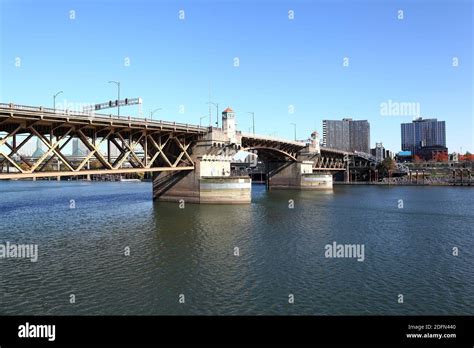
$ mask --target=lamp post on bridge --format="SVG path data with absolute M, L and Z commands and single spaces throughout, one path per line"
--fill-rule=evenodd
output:
M 202 116 L 204 117 L 200 117 L 200 121 L 199 124 L 201 128 L 202 125 L 202 120 L 208 117 L 209 116 Z
M 254 112 L 247 112 L 247 113 L 252 115 L 252 125 L 253 133 L 255 136 L 255 125 L 254 116 Z
M 296 124 L 294 123 L 289 123 L 294 126 L 294 139 L 296 142 Z
M 150 112 L 150 119 L 153 120 L 153 114 L 158 111 L 161 110 L 162 110 L 162 108 L 158 108 Z
M 211 102 L 207 102 L 207 104 L 214 105 L 216 108 L 216 126 L 219 127 L 219 104 L 217 103 Z M 211 127 L 212 125 L 212 120 L 210 119 Z
M 56 98 L 58 95 L 63 93 L 63 91 L 61 91 L 57 92 L 57 93 L 53 95 L 53 108 L 55 112 L 56 110 Z
M 108 81 L 108 83 L 113 83 L 117 85 L 118 89 L 118 97 L 117 102 L 118 112 L 118 116 L 120 116 L 120 82 L 118 81 Z

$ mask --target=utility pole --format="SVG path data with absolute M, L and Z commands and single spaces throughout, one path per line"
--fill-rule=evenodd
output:
M 207 118 L 207 116 L 202 116 L 204 117 L 200 117 L 200 120 L 199 125 L 202 126 L 202 120 L 205 118 Z
M 296 124 L 294 123 L 289 123 L 294 126 L 294 139 L 296 142 Z
M 216 108 L 216 121 L 217 119 L 216 124 L 218 128 L 219 126 L 219 104 L 217 103 L 215 103 L 211 101 L 208 102 L 208 103 L 211 108 L 211 104 L 215 106 Z M 211 110 L 210 113 L 211 115 Z M 210 121 L 211 123 L 211 120 Z M 211 124 L 212 126 L 212 123 Z
M 56 110 L 56 97 L 60 94 L 64 92 L 62 91 L 61 91 L 57 92 L 57 93 L 53 95 L 53 108 L 55 112 Z
M 118 89 L 118 97 L 117 102 L 118 112 L 118 116 L 120 116 L 120 82 L 118 81 L 110 81 L 107 83 L 113 83 L 117 85 Z
M 255 134 L 255 123 L 254 116 L 254 112 L 246 112 L 252 115 L 252 124 L 253 134 Z
M 162 108 L 158 108 L 150 112 L 150 119 L 153 120 L 153 114 L 158 111 L 161 110 L 162 110 Z

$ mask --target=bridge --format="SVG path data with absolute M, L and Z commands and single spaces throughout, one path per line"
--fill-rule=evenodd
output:
M 235 154 L 240 151 L 254 152 L 265 163 L 267 170 L 267 184 L 269 188 L 316 189 L 332 189 L 333 173 L 342 172 L 348 174 L 350 159 L 354 154 L 334 149 L 320 148 L 318 136 L 315 132 L 308 141 L 293 141 L 279 138 L 239 132 L 236 128 L 235 113 L 229 107 L 222 112 L 222 128 L 197 126 L 188 124 L 127 116 L 118 116 L 12 104 L 0 104 L 0 179 L 27 179 L 135 173 L 152 173 L 154 198 L 167 201 L 185 201 L 199 203 L 250 203 L 251 179 L 247 176 L 235 176 L 231 174 L 230 164 Z M 39 139 L 45 147 L 44 153 L 37 158 L 27 157 L 19 151 L 32 139 Z M 73 139 L 78 139 L 87 149 L 87 155 L 78 160 L 64 151 Z M 113 157 L 111 147 L 118 151 Z

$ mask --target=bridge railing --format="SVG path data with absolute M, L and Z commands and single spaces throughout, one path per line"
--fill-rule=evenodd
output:
M 284 142 L 286 143 L 304 147 L 306 146 L 306 143 L 297 141 L 274 137 L 256 134 L 251 133 L 247 133 L 241 132 L 242 137 L 265 140 L 268 141 Z
M 127 116 L 114 116 L 111 114 L 98 114 L 94 112 L 72 111 L 68 109 L 53 109 L 53 108 L 29 106 L 10 103 L 0 103 L 0 109 L 17 110 L 31 112 L 38 112 L 47 113 L 55 116 L 78 117 L 86 117 L 90 119 L 104 120 L 111 121 L 109 120 L 125 121 L 127 120 L 137 122 L 144 124 L 153 124 L 162 126 L 163 125 L 173 127 L 177 127 L 191 129 L 206 132 L 208 131 L 208 127 L 177 122 L 173 121 L 153 120 L 148 120 L 147 118 L 143 118 Z
M 376 157 L 372 155 L 365 152 L 355 151 L 354 150 L 355 155 L 356 155 L 365 159 L 376 162 L 379 162 Z

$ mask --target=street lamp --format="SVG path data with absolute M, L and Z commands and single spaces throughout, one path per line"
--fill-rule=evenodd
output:
M 254 112 L 247 112 L 247 113 L 252 115 L 252 122 L 253 134 L 255 134 L 255 127 L 254 116 Z
M 296 142 L 296 124 L 294 123 L 289 123 L 294 126 L 294 139 Z
M 153 120 L 153 114 L 158 111 L 161 110 L 162 110 L 162 108 L 158 108 L 150 112 L 150 119 Z
M 56 98 L 59 94 L 63 93 L 63 91 L 59 91 L 59 92 L 53 95 L 53 108 L 55 112 L 56 110 L 56 105 L 55 100 L 56 102 Z
M 207 102 L 207 104 L 211 104 L 215 106 L 216 108 L 216 124 L 218 128 L 219 126 L 219 104 L 217 103 L 211 102 Z M 211 118 L 210 121 L 210 122 L 212 126 Z
M 199 124 L 201 128 L 202 125 L 202 120 L 208 117 L 206 116 L 202 116 L 204 117 L 200 117 L 200 121 Z
M 118 81 L 108 81 L 108 83 L 113 83 L 117 85 L 118 89 L 118 97 L 117 101 L 118 111 L 118 116 L 120 116 L 120 82 Z

